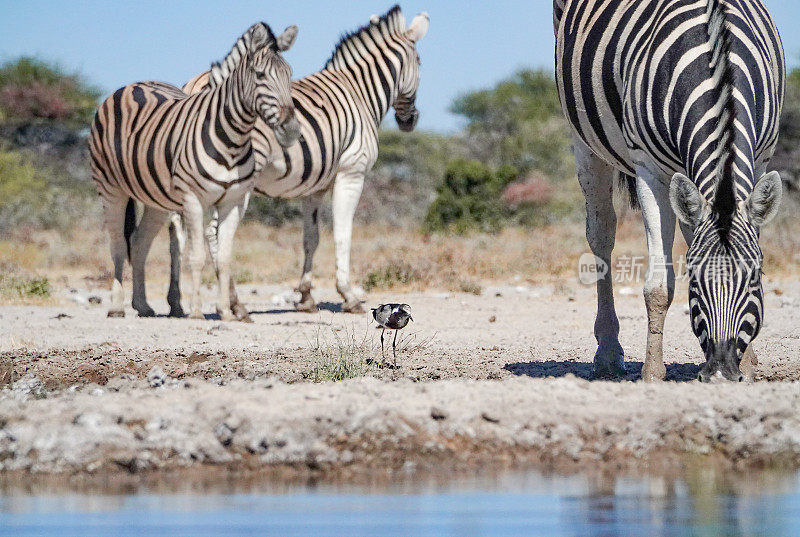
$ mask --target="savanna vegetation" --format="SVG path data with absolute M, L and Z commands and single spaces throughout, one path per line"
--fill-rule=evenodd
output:
M 450 135 L 420 131 L 405 134 L 390 128 L 381 131 L 379 159 L 367 180 L 357 215 L 358 225 L 354 236 L 353 271 L 366 289 L 437 286 L 457 291 L 480 292 L 481 281 L 510 277 L 536 280 L 563 275 L 586 246 L 583 237 L 583 201 L 574 173 L 567 127 L 562 115 L 552 74 L 545 70 L 523 69 L 490 87 L 464 93 L 453 101 L 449 110 L 463 119 L 463 129 Z M 52 288 L 44 276 L 106 280 L 110 261 L 100 223 L 100 208 L 89 176 L 86 134 L 102 91 L 78 74 L 40 59 L 23 57 L 0 64 L 0 263 L 3 268 L 2 297 L 47 296 Z M 298 275 L 302 258 L 299 202 L 259 198 L 253 200 L 239 238 L 237 281 L 288 281 Z M 800 189 L 800 69 L 790 73 L 779 148 L 772 165 L 782 173 L 790 193 Z M 768 268 L 787 266 L 796 261 L 789 252 L 799 252 L 794 214 L 797 202 L 787 201 L 777 224 L 764 231 Z M 641 251 L 644 243 L 636 215 L 621 204 L 619 251 Z M 323 277 L 333 273 L 329 235 L 324 231 L 316 266 Z M 166 253 L 162 240 L 151 255 L 154 279 L 166 277 Z M 329 212 L 323 211 L 323 221 L 329 220 Z

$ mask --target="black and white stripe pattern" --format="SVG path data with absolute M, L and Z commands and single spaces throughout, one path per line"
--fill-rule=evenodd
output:
M 554 0 L 554 16 L 557 37 L 556 68 L 562 106 L 573 131 L 578 154 L 587 149 L 578 163 L 588 207 L 597 210 L 586 227 L 590 243 L 603 243 L 598 238 L 614 219 L 603 194 L 592 194 L 596 181 L 586 169 L 616 171 L 641 201 L 652 262 L 665 262 L 665 269 L 652 271 L 644 287 L 650 326 L 644 376 L 663 377 L 660 343 L 664 317 L 675 287 L 670 258 L 674 223 L 666 197 L 670 197 L 690 247 L 688 261 L 692 273 L 690 295 L 692 326 L 709 361 L 738 361 L 761 325 L 762 299 L 760 286 L 761 254 L 758 244 L 758 228 L 773 215 L 780 197 L 780 179 L 764 172 L 776 145 L 785 78 L 784 57 L 778 32 L 760 0 Z M 598 324 L 613 328 L 595 330 L 615 340 L 618 329 L 608 282 L 598 284 L 599 299 Z M 716 365 L 706 370 L 736 379 L 739 369 Z M 592 247 L 604 259 L 607 246 Z M 724 270 L 725 266 L 742 268 L 738 273 Z
M 119 89 L 100 105 L 93 125 L 89 144 L 92 163 L 92 174 L 104 206 L 115 268 L 115 285 L 110 316 L 124 315 L 121 284 L 123 261 L 130 257 L 136 275 L 143 270 L 146 254 L 153 237 L 169 211 L 189 212 L 195 222 L 199 210 L 202 229 L 202 208 L 211 205 L 221 208 L 226 219 L 234 212 L 233 221 L 226 220 L 227 236 L 230 240 L 254 182 L 253 175 L 258 167 L 250 137 L 257 117 L 275 128 L 294 124 L 294 111 L 289 92 L 291 70 L 280 55 L 294 40 L 296 28 L 292 27 L 277 38 L 265 23 L 257 23 L 238 40 L 225 60 L 213 66 L 211 71 L 218 84 L 213 90 L 190 96 L 178 88 L 159 82 L 135 83 Z M 144 299 L 142 271 L 141 289 L 134 289 L 134 302 L 141 314 L 152 314 Z M 134 199 L 146 206 L 142 220 L 137 225 L 132 203 Z M 193 314 L 200 316 L 197 280 L 193 300 Z M 230 309 L 223 301 L 219 307 L 224 315 Z M 286 143 L 294 142 L 296 135 L 281 140 Z M 202 236 L 194 230 L 189 236 Z
M 268 164 L 258 176 L 255 192 L 261 195 L 286 198 L 304 197 L 304 239 L 305 261 L 299 289 L 303 296 L 298 308 L 306 310 L 316 309 L 310 294 L 312 258 L 318 242 L 318 210 L 323 194 L 332 188 L 334 228 L 337 254 L 337 288 L 345 301 L 343 309 L 347 311 L 364 311 L 361 302 L 349 283 L 349 255 L 353 217 L 365 176 L 377 159 L 379 125 L 391 107 L 395 109 L 395 117 L 401 130 L 413 130 L 418 117 L 415 101 L 419 80 L 419 57 L 415 45 L 427 33 L 428 14 L 418 14 L 408 26 L 398 5 L 382 16 L 372 16 L 369 24 L 343 36 L 323 69 L 293 82 L 291 91 L 301 131 L 299 143 L 287 148 L 280 147 L 272 130 L 263 122 L 257 121 L 253 142 L 257 158 Z M 204 91 L 215 85 L 214 78 L 203 72 L 184 86 L 186 92 Z M 213 220 L 207 234 L 213 256 L 215 232 Z M 178 289 L 177 282 L 173 279 L 172 288 Z

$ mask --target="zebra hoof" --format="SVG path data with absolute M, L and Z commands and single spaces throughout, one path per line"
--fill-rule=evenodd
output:
M 646 382 L 652 382 L 663 381 L 666 376 L 666 368 L 663 362 L 656 365 L 647 364 L 647 360 L 642 369 L 642 380 Z
M 594 379 L 617 380 L 625 378 L 628 373 L 624 363 L 624 352 L 618 342 L 601 344 L 596 353 L 594 359 Z
M 140 317 L 153 317 L 155 316 L 155 312 L 152 308 L 148 307 L 140 309 L 137 309 L 138 315 Z
M 314 300 L 310 296 L 309 298 L 295 303 L 295 307 L 296 311 L 301 312 L 311 313 L 316 312 L 318 308 Z
M 238 321 L 246 323 L 254 323 L 250 316 L 246 308 L 240 304 L 236 304 L 232 309 L 235 316 Z
M 124 318 L 125 314 L 124 310 L 112 310 L 108 311 L 107 316 L 109 318 Z
M 594 373 L 594 378 L 598 380 L 621 380 L 627 377 L 627 370 L 623 364 L 612 363 L 610 364 L 595 364 Z
M 168 316 L 171 317 L 177 318 L 181 318 L 185 317 L 185 313 L 181 307 L 177 307 L 175 308 L 171 308 L 169 313 Z
M 236 321 L 239 319 L 237 317 L 231 310 L 223 311 L 218 310 L 217 312 L 219 316 L 221 321 L 225 322 L 229 322 Z
M 342 312 L 349 313 L 357 314 L 361 314 L 366 312 L 362 302 L 359 300 L 349 300 L 344 302 L 342 306 Z

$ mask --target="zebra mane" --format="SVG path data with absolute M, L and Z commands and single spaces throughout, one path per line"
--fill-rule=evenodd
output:
M 209 74 L 208 87 L 211 88 L 217 87 L 222 81 L 226 79 L 245 56 L 250 48 L 254 33 L 259 26 L 264 28 L 268 37 L 267 43 L 273 44 L 276 42 L 275 37 L 268 24 L 261 22 L 253 25 L 239 38 L 224 59 L 218 62 L 213 62 Z
M 707 11 L 708 15 L 708 37 L 713 51 L 709 66 L 717 89 L 717 100 L 722 106 L 716 131 L 720 133 L 716 151 L 717 164 L 716 173 L 718 180 L 712 204 L 712 208 L 718 217 L 724 239 L 730 227 L 736 208 L 735 186 L 733 175 L 736 109 L 736 102 L 733 96 L 734 80 L 733 64 L 730 59 L 731 43 L 731 36 L 727 26 L 726 10 L 722 0 L 709 0 Z
M 379 28 L 389 33 L 398 33 L 405 30 L 405 24 L 401 10 L 400 5 L 394 5 L 387 13 L 380 17 L 373 16 L 370 22 L 354 31 L 342 34 L 331 55 L 325 64 L 325 68 L 333 67 L 337 60 L 343 61 L 343 47 L 350 41 L 363 35 L 370 33 L 372 28 Z

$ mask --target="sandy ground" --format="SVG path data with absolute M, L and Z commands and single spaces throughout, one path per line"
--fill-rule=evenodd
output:
M 415 321 L 405 331 L 398 369 L 378 367 L 380 333 L 367 315 L 339 314 L 334 290 L 316 290 L 323 309 L 315 314 L 295 313 L 284 301 L 285 287 L 242 286 L 254 324 L 160 318 L 106 319 L 107 293 L 85 290 L 63 291 L 63 304 L 55 306 L 0 306 L 0 470 L 48 472 L 140 471 L 210 464 L 229 468 L 300 467 L 316 470 L 357 466 L 399 469 L 448 461 L 464 464 L 511 461 L 569 469 L 584 466 L 642 467 L 694 454 L 743 466 L 800 462 L 800 365 L 795 358 L 800 354 L 800 283 L 770 281 L 766 286 L 766 323 L 755 346 L 759 359 L 756 384 L 702 385 L 693 380 L 701 360 L 699 346 L 690 330 L 683 288 L 668 318 L 664 340 L 669 382 L 656 385 L 592 381 L 594 289 L 575 285 L 485 287 L 481 296 L 449 293 L 371 294 L 368 306 L 391 300 L 410 303 Z M 644 352 L 645 312 L 639 289 L 620 288 L 618 307 L 631 381 L 637 381 Z M 365 373 L 362 379 L 317 383 L 327 357 L 342 352 Z M 151 301 L 158 312 L 168 311 L 164 301 Z M 95 306 L 86 301 L 93 294 L 103 301 Z M 210 293 L 206 311 L 213 311 Z

